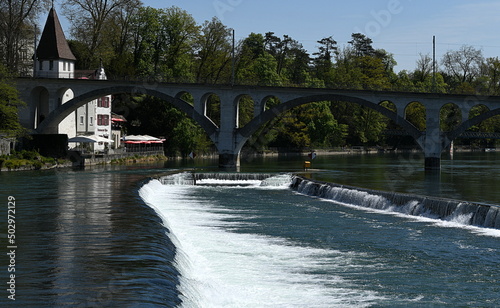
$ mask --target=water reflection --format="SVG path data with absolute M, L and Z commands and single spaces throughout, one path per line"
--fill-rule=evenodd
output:
M 17 232 L 19 242 L 18 277 L 16 305 L 37 307 L 49 307 L 69 305 L 87 307 L 127 306 L 131 302 L 142 303 L 155 306 L 167 306 L 179 301 L 176 289 L 178 274 L 173 265 L 175 249 L 165 234 L 166 230 L 153 210 L 142 203 L 137 193 L 140 183 L 152 170 L 126 170 L 95 169 L 87 171 L 53 171 L 18 173 L 0 176 L 0 195 L 14 194 L 19 203 L 18 219 L 20 223 Z M 0 221 L 0 228 L 4 229 L 4 221 Z

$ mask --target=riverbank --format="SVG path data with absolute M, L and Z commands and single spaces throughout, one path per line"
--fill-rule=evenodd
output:
M 159 161 L 164 161 L 168 159 L 161 151 L 133 153 L 109 154 L 96 154 L 84 155 L 76 151 L 69 151 L 67 158 L 63 159 L 44 157 L 35 152 L 22 151 L 19 153 L 15 153 L 9 156 L 4 156 L 0 157 L 0 172 L 20 171 L 43 170 L 47 170 L 59 168 L 83 168 L 89 166 L 114 164 L 112 165 L 126 164 L 145 163 Z

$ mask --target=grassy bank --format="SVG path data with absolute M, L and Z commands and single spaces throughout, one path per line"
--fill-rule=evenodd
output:
M 31 170 L 48 169 L 54 167 L 58 165 L 67 163 L 67 160 L 58 160 L 54 158 L 49 157 L 45 157 L 41 155 L 36 151 L 28 151 L 25 150 L 21 151 L 14 151 L 9 155 L 0 155 L 0 170 L 4 171 L 21 170 Z

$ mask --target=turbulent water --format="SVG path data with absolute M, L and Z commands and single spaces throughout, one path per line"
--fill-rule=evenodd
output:
M 488 306 L 500 301 L 498 277 L 499 273 L 500 230 L 465 225 L 460 219 L 445 221 L 434 218 L 409 216 L 390 209 L 379 210 L 350 203 L 314 198 L 290 191 L 291 176 L 279 175 L 266 181 L 254 180 L 224 179 L 224 175 L 193 186 L 191 174 L 180 174 L 150 182 L 141 189 L 140 195 L 162 218 L 178 251 L 175 262 L 180 272 L 180 288 L 182 307 L 359 307 L 444 306 L 455 307 Z
M 273 171 L 290 168 L 279 161 L 271 161 L 274 167 L 237 174 L 210 172 L 183 172 L 177 169 L 131 167 L 95 168 L 82 171 L 59 171 L 0 173 L 0 195 L 6 216 L 9 196 L 16 199 L 16 302 L 9 300 L 6 289 L 0 297 L 0 306 L 5 307 L 302 307 L 496 307 L 500 301 L 500 230 L 496 228 L 498 219 L 495 206 L 445 199 L 414 196 L 395 198 L 370 190 L 312 181 Z M 8 282 L 7 219 L 1 219 L 0 276 L 3 283 Z M 342 180 L 355 177 L 347 171 L 337 171 L 332 168 L 323 169 Z M 363 171 L 357 179 L 367 182 L 371 167 L 364 156 Z M 497 199 L 496 191 L 477 193 L 488 201 Z M 494 174 L 480 175 L 486 184 L 495 181 Z M 470 168 L 468 181 L 482 170 Z M 453 192 L 453 186 L 442 185 L 442 192 Z

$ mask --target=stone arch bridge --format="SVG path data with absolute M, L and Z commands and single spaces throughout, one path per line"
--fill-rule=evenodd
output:
M 379 112 L 392 120 L 402 128 L 408 135 L 412 136 L 423 150 L 426 169 L 440 169 L 441 154 L 451 143 L 456 138 L 472 126 L 500 113 L 500 97 L 487 97 L 468 95 L 453 95 L 420 93 L 356 90 L 344 90 L 286 87 L 240 86 L 166 83 L 156 83 L 98 80 L 56 79 L 44 79 L 18 78 L 17 85 L 21 97 L 28 105 L 20 111 L 20 119 L 23 126 L 40 134 L 58 134 L 58 124 L 79 107 L 96 98 L 111 94 L 127 93 L 134 94 L 146 94 L 165 100 L 184 112 L 204 129 L 219 151 L 219 165 L 223 168 L 239 168 L 240 152 L 244 144 L 257 129 L 268 121 L 295 107 L 312 102 L 325 101 L 342 101 L 356 103 Z M 440 111 L 443 106 L 450 103 L 458 107 L 462 114 L 461 123 L 451 132 L 440 131 Z M 426 108 L 426 131 L 420 131 L 404 118 L 406 107 L 413 102 L 421 103 Z M 238 122 L 239 102 L 243 96 L 252 97 L 254 104 L 254 112 L 253 119 L 241 128 Z M 217 95 L 221 102 L 220 126 L 216 125 L 206 114 L 208 98 L 212 95 Z M 471 119 L 467 118 L 471 108 L 478 105 L 485 105 L 489 111 Z M 270 97 L 278 98 L 281 103 L 271 108 L 266 108 L 266 103 Z M 398 111 L 394 112 L 379 104 L 386 101 L 392 102 Z M 187 92 L 195 99 L 193 105 L 180 98 Z M 71 98 L 63 104 L 63 96 L 70 89 L 72 93 Z

